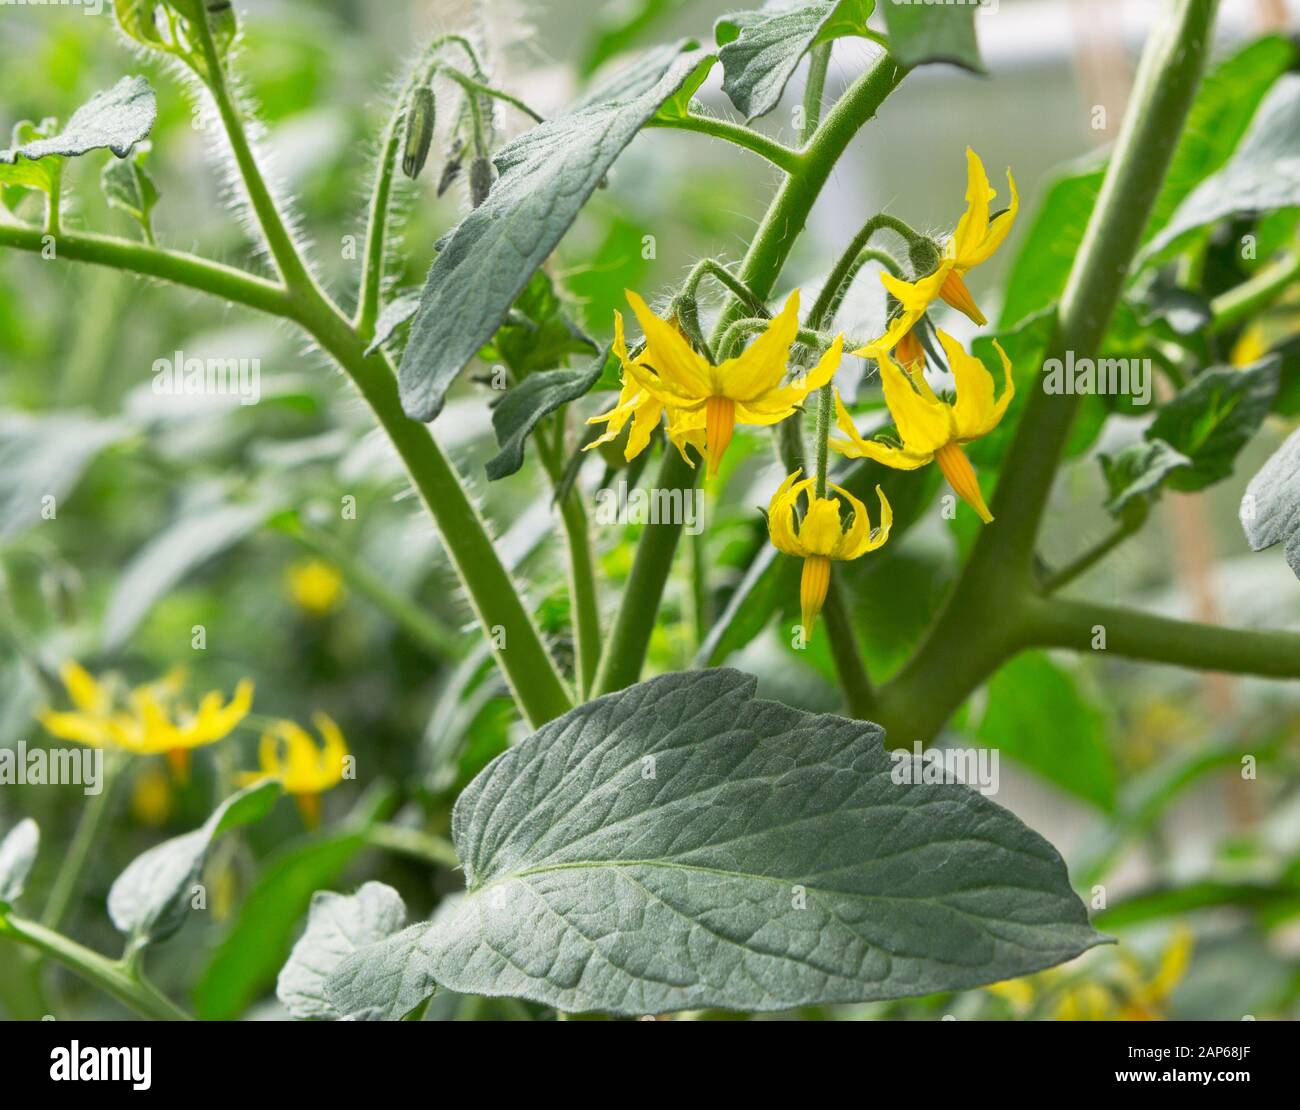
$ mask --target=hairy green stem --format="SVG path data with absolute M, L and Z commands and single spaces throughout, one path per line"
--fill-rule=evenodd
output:
M 866 262 L 873 259 L 879 260 L 897 276 L 898 264 L 887 252 L 867 250 L 870 239 L 881 230 L 892 230 L 908 243 L 923 237 L 903 221 L 885 213 L 878 213 L 867 221 L 841 255 L 822 287 L 808 318 L 808 326 L 818 330 L 834 316 L 854 278 Z
M 654 118 L 647 124 L 646 128 L 679 130 L 700 133 L 724 140 L 758 155 L 790 175 L 799 171 L 802 164 L 800 153 L 746 126 L 720 118 L 694 115 Z
M 1037 623 L 1033 560 L 1039 526 L 1080 399 L 1036 389 L 1030 395 L 1005 458 L 992 507 L 996 521 L 982 529 L 949 600 L 916 655 L 880 693 L 883 720 L 897 744 L 931 740 L 955 710 L 1002 661 L 1032 641 Z M 1171 0 L 1166 19 L 1148 38 L 1130 103 L 1099 195 L 1062 296 L 1055 333 L 1044 359 L 1094 356 L 1120 298 L 1128 269 L 1192 103 L 1210 41 L 1215 0 Z
M 191 1020 L 190 1016 L 160 992 L 140 974 L 138 967 L 129 967 L 121 961 L 114 961 L 41 924 L 18 917 L 0 915 L 0 935 L 9 937 L 58 962 L 88 982 L 109 994 L 134 1012 L 147 1019 L 160 1021 Z
M 41 924 L 55 931 L 60 927 L 78 887 L 84 868 L 97 841 L 101 827 L 109 809 L 113 792 L 123 766 L 123 758 L 120 753 L 110 751 L 105 753 L 103 768 L 103 779 L 99 793 L 90 796 L 81 813 L 70 845 L 61 862 L 41 917 Z
M 802 108 L 804 115 L 800 136 L 801 145 L 806 146 L 820 122 L 822 103 L 832 50 L 834 42 L 826 42 L 814 48 L 810 54 Z

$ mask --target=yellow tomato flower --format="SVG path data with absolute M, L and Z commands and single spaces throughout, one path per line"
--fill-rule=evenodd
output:
M 990 186 L 982 162 L 972 149 L 967 148 L 968 178 L 966 210 L 945 246 L 938 266 L 934 272 L 914 282 L 906 282 L 887 272 L 881 272 L 881 283 L 899 302 L 903 309 L 881 341 L 892 339 L 884 349 L 890 350 L 907 335 L 936 298 L 940 298 L 980 326 L 988 321 L 976 304 L 963 279 L 969 269 L 987 260 L 998 248 L 1010 232 L 1019 208 L 1019 197 L 1011 171 L 1006 171 L 1011 201 L 1006 210 L 990 219 L 990 202 L 998 195 Z M 909 361 L 900 354 L 900 360 L 907 366 Z
M 310 559 L 295 562 L 287 569 L 286 580 L 290 595 L 297 606 L 313 617 L 323 617 L 339 606 L 344 593 L 343 578 L 335 566 L 322 560 Z
M 787 477 L 771 499 L 768 512 L 768 523 L 771 542 L 781 552 L 804 560 L 801 582 L 802 623 L 805 637 L 811 639 L 813 624 L 825 601 L 829 587 L 831 560 L 852 560 L 879 548 L 887 541 L 892 523 L 892 509 L 880 486 L 876 487 L 881 509 L 880 528 L 873 533 L 866 506 L 846 490 L 833 484 L 828 487 L 839 497 L 818 497 L 815 493 L 815 479 L 799 480 L 800 470 Z M 796 517 L 797 504 L 801 496 L 807 496 L 807 508 L 801 519 Z M 840 497 L 846 502 L 850 510 L 848 522 L 841 519 Z
M 311 735 L 293 720 L 276 720 L 262 735 L 259 747 L 260 771 L 241 773 L 240 784 L 247 785 L 269 779 L 279 779 L 286 793 L 294 797 L 305 822 L 312 828 L 320 822 L 320 794 L 336 786 L 343 780 L 349 757 L 349 751 L 341 731 L 335 722 L 324 713 L 316 713 L 312 719 L 323 740 L 319 748 Z
M 716 366 L 695 351 L 676 326 L 654 314 L 639 296 L 630 290 L 626 294 L 646 338 L 646 349 L 636 360 L 623 359 L 625 387 L 618 407 L 596 419 L 608 420 L 614 435 L 616 412 L 624 424 L 630 415 L 639 419 L 652 430 L 661 409 L 669 414 L 669 433 L 685 456 L 683 442 L 695 442 L 702 430 L 709 477 L 715 476 L 737 424 L 768 426 L 784 420 L 801 406 L 808 395 L 829 382 L 842 357 L 843 337 L 839 336 L 814 369 L 785 385 L 790 350 L 798 335 L 799 290 L 794 291 L 767 328 L 743 353 Z M 649 432 L 640 433 L 635 418 L 626 456 L 630 459 L 648 444 Z M 616 343 L 622 336 L 622 320 L 616 313 Z M 631 392 L 635 385 L 641 394 Z
M 632 423 L 624 453 L 625 459 L 629 461 L 645 450 L 655 429 L 666 413 L 668 437 L 686 461 L 691 462 L 684 448 L 690 443 L 703 455 L 705 448 L 703 421 L 666 406 L 659 399 L 643 389 L 628 368 L 632 361 L 642 365 L 647 372 L 655 373 L 646 363 L 644 352 L 635 359 L 630 358 L 624 334 L 624 322 L 621 313 L 615 312 L 615 335 L 612 349 L 623 369 L 623 387 L 613 409 L 588 419 L 589 424 L 606 423 L 606 431 L 583 450 L 590 450 L 617 439 L 630 419 Z M 670 322 L 669 328 L 677 330 Z
M 1130 958 L 1124 961 L 1129 979 L 1125 995 L 1125 1003 L 1120 1012 L 1120 1019 L 1150 1021 L 1162 1018 L 1173 991 L 1183 979 L 1190 964 L 1195 939 L 1190 927 L 1183 924 L 1175 928 L 1154 972 L 1149 978 L 1144 976 L 1140 967 Z
M 905 373 L 879 346 L 872 345 L 858 353 L 875 359 L 879 365 L 884 398 L 898 430 L 901 447 L 861 437 L 837 393 L 837 426 L 846 439 L 831 438 L 830 445 L 848 458 L 870 458 L 896 469 L 911 470 L 935 460 L 955 492 L 973 507 L 986 524 L 993 519 L 983 499 L 974 470 L 960 446 L 989 433 L 1001 420 L 1014 395 L 1011 363 L 999 343 L 993 341 L 1004 366 L 1005 387 L 1001 397 L 995 400 L 995 380 L 980 360 L 968 354 L 952 337 L 941 331 L 936 332 L 947 355 L 957 395 L 952 403 L 939 399 L 920 372 Z
M 135 755 L 167 755 L 178 775 L 188 769 L 189 753 L 194 748 L 219 741 L 231 733 L 251 710 L 254 685 L 248 678 L 240 681 L 229 703 L 218 690 L 207 693 L 194 711 L 179 701 L 183 685 L 183 669 L 177 667 L 157 681 L 134 688 L 122 699 L 114 696 L 114 683 L 97 679 L 71 659 L 63 664 L 59 672 L 74 709 L 70 711 L 39 710 L 36 716 L 45 729 L 57 738 L 98 747 L 113 748 Z

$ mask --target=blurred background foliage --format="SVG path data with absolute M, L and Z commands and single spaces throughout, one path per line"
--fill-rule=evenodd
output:
M 48 743 L 32 720 L 64 658 L 144 682 L 181 663 L 201 691 L 255 679 L 257 719 L 331 714 L 358 758 L 359 777 L 326 795 L 323 826 L 307 831 L 292 807 L 224 842 L 207 867 L 211 906 L 153 958 L 154 979 L 205 1017 L 278 1016 L 269 992 L 313 891 L 382 877 L 421 915 L 461 880 L 381 845 L 373 824 L 445 832 L 457 790 L 522 731 L 489 663 L 439 544 L 390 451 L 336 372 L 284 325 L 149 281 L 0 253 L 0 745 Z M 1300 986 L 1300 687 L 1038 652 L 1013 660 L 962 710 L 946 741 L 1003 749 L 1001 801 L 1061 849 L 1097 925 L 1124 943 L 1004 989 L 834 1011 L 869 1017 L 1295 1017 Z M 1010 164 L 1027 204 L 1009 247 L 973 276 L 975 297 L 995 309 L 1011 266 L 1024 268 L 1007 295 L 1049 300 L 1054 243 L 1069 255 L 1087 214 L 1059 184 L 1094 162 L 1119 121 L 1151 3 L 1006 0 L 979 25 L 992 80 L 937 66 L 916 74 L 866 130 L 833 176 L 784 280 L 814 286 L 850 230 L 879 208 L 940 232 L 960 213 L 965 145 L 979 150 L 996 183 Z M 496 81 L 546 112 L 563 104 L 587 74 L 621 50 L 707 29 L 731 5 L 677 0 L 412 2 L 249 0 L 238 71 L 265 131 L 261 143 L 327 287 L 348 297 L 357 284 L 366 192 L 390 94 L 414 43 L 438 31 L 467 28 L 486 44 Z M 664 292 L 701 256 L 740 257 L 774 183 L 773 170 L 698 136 L 652 132 L 635 141 L 548 267 L 581 325 L 603 339 L 625 287 Z M 162 195 L 154 218 L 158 242 L 247 266 L 250 242 L 216 132 L 204 128 L 170 72 L 122 45 L 106 12 L 0 8 L 0 126 L 70 112 L 125 73 L 144 72 L 160 95 L 148 166 Z M 1298 626 L 1300 587 L 1279 554 L 1251 555 L 1236 520 L 1242 490 L 1295 420 L 1279 414 L 1241 455 L 1231 478 L 1198 495 L 1165 497 L 1148 529 L 1070 587 L 1087 597 L 1240 625 Z M 115 942 L 103 906 L 111 879 L 147 845 L 200 824 L 237 769 L 254 766 L 259 720 L 254 719 L 177 782 L 160 759 L 133 761 L 69 915 L 72 936 L 108 951 Z M 478 495 L 560 656 L 571 656 L 564 562 L 540 467 L 489 485 L 482 464 L 495 453 L 485 389 L 465 379 L 434 428 Z M 873 673 L 901 665 L 941 602 L 969 537 L 968 519 L 942 520 L 930 483 L 901 541 L 848 568 L 855 620 Z M 757 510 L 780 478 L 768 441 L 739 436 L 708 504 L 709 613 L 720 613 L 766 540 Z M 780 564 L 770 573 L 772 603 L 720 655 L 758 675 L 765 693 L 817 711 L 840 707 L 824 636 L 800 653 L 788 646 L 798 593 Z M 1062 563 L 1110 530 L 1096 454 L 1133 440 L 1132 416 L 1113 415 L 1061 481 L 1044 532 L 1044 556 Z M 118 1006 L 53 968 L 41 980 L 0 940 L 0 1010 L 10 1016 L 117 1017 Z M 155 359 L 185 356 L 260 359 L 262 401 L 158 396 L 150 389 Z M 0 829 L 35 816 L 45 844 L 29 889 L 47 891 L 83 806 L 77 787 L 0 787 Z M 405 222 L 393 285 L 419 285 L 436 241 L 464 212 L 462 185 L 435 199 L 431 176 L 401 187 Z M 700 615 L 685 573 L 675 576 L 650 651 L 656 671 L 692 665 Z M 1275 0 L 1225 2 L 1219 58 L 1260 34 L 1294 29 L 1294 8 Z M 72 225 L 132 235 L 127 218 L 103 204 L 97 156 L 69 166 Z M 1225 244 L 1249 229 L 1283 247 L 1296 233 L 1292 210 L 1258 226 L 1222 228 L 1206 251 L 1225 289 L 1246 275 Z M 637 527 L 595 529 L 607 612 L 629 567 Z M 840 323 L 852 335 L 876 334 L 884 309 L 873 275 L 858 280 Z M 540 1016 L 533 1006 L 439 997 L 429 1016 Z M 869 47 L 843 40 L 832 60 L 828 97 L 859 73 Z M 793 143 L 796 87 L 763 128 Z M 57 518 L 43 521 L 30 510 L 30 490 L 59 492 Z M 1295 330 L 1300 303 L 1293 292 L 1268 327 Z M 716 75 L 699 95 L 715 111 L 725 110 Z M 1242 780 L 1241 754 L 1258 757 L 1258 778 Z M 498 112 L 503 135 L 519 131 L 522 119 Z M 206 649 L 191 649 L 195 626 L 206 629 Z

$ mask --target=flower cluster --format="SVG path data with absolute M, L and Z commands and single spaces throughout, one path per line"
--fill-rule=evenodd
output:
M 164 755 L 177 779 L 187 778 L 192 750 L 224 740 L 250 717 L 254 688 L 251 679 L 241 679 L 229 701 L 218 691 L 210 691 L 194 706 L 185 697 L 185 673 L 178 667 L 152 682 L 128 689 L 115 673 L 97 678 L 72 659 L 60 667 L 60 676 L 71 707 L 58 711 L 45 706 L 37 711 L 37 720 L 55 738 L 138 756 Z M 324 742 L 320 750 L 300 726 L 289 720 L 270 720 L 264 729 L 260 752 L 261 770 L 241 776 L 245 781 L 279 778 L 286 793 L 294 796 L 308 823 L 314 823 L 319 811 L 319 795 L 341 783 L 350 756 L 340 729 L 322 713 L 315 720 Z M 153 792 L 142 808 L 152 815 L 165 812 L 168 804 L 160 795 L 158 778 L 146 780 L 146 792 Z
M 879 368 L 883 395 L 897 432 L 897 442 L 861 436 L 836 390 L 833 395 L 839 434 L 828 445 L 847 458 L 869 458 L 894 469 L 913 470 L 935 461 L 955 492 L 987 523 L 993 520 L 963 445 L 989 433 L 1002 419 L 1015 393 L 1011 363 L 995 340 L 1005 379 L 999 396 L 993 375 L 949 334 L 935 329 L 953 380 L 953 399 L 940 396 L 925 378 L 925 347 L 919 334 L 930 306 L 940 299 L 981 325 L 986 322 L 963 279 L 967 271 L 988 259 L 1008 236 L 1020 204 L 1014 180 L 1008 171 L 1010 205 L 996 214 L 990 207 L 996 196 L 978 156 L 968 148 L 967 208 L 941 250 L 922 236 L 913 245 L 913 264 L 927 269 L 910 282 L 883 271 L 880 277 L 895 309 L 883 335 L 850 353 L 873 360 Z M 737 425 L 773 426 L 801 410 L 810 395 L 822 391 L 829 406 L 833 378 L 843 355 L 844 337 L 837 334 L 815 366 L 788 380 L 792 349 L 800 335 L 798 290 L 744 351 L 717 364 L 699 350 L 676 319 L 659 318 L 635 292 L 626 293 L 645 339 L 634 355 L 628 351 L 622 314 L 616 313 L 613 351 L 622 366 L 622 389 L 615 407 L 591 419 L 606 429 L 588 448 L 615 441 L 629 425 L 624 453 L 629 461 L 645 450 L 662 422 L 668 439 L 691 467 L 690 447 L 705 460 L 707 477 L 715 477 Z M 829 592 L 831 561 L 856 559 L 886 543 L 893 514 L 883 491 L 877 487 L 882 519 L 874 531 L 863 503 L 841 487 L 827 483 L 824 470 L 812 479 L 789 474 L 771 500 L 768 512 L 769 537 L 778 551 L 804 559 L 801 593 L 802 622 L 806 637 Z

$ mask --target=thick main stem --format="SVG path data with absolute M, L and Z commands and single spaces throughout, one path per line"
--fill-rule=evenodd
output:
M 1033 390 L 1005 459 L 993 505 L 995 522 L 982 529 L 950 600 L 914 660 L 881 692 L 886 726 L 894 731 L 894 742 L 930 741 L 961 702 L 1006 658 L 1030 641 L 1027 609 L 1033 600 L 1032 562 L 1039 526 L 1080 398 Z M 1062 296 L 1056 329 L 1044 359 L 1093 357 L 1109 325 L 1133 257 L 1194 97 L 1209 44 L 1215 0 L 1171 0 L 1167 20 L 1151 34 L 1144 50 L 1136 85 L 1096 204 Z

